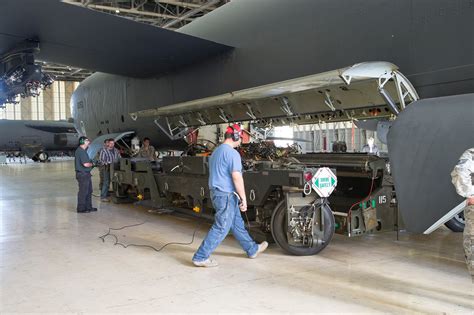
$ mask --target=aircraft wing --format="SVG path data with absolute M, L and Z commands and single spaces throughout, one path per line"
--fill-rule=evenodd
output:
M 133 120 L 142 117 L 156 117 L 155 121 L 159 127 L 170 134 L 175 130 L 182 128 L 241 121 L 251 121 L 256 125 L 267 125 L 304 124 L 324 122 L 332 122 L 373 118 L 390 117 L 394 112 L 402 109 L 405 105 L 418 97 L 410 83 L 398 71 L 396 66 L 387 62 L 365 62 L 349 67 L 238 91 L 232 91 L 228 93 L 171 105 L 163 106 L 130 114 Z M 391 95 L 393 108 L 387 104 L 387 100 L 380 91 L 382 90 Z
M 64 121 L 39 121 L 32 120 L 28 121 L 24 121 L 24 125 L 29 128 L 35 129 L 47 132 L 56 133 L 66 133 L 77 134 L 77 131 L 76 131 L 73 123 Z
M 148 77 L 191 64 L 230 49 L 230 47 L 207 40 L 176 32 L 136 22 L 112 15 L 99 12 L 54 0 L 1 0 L 0 5 L 0 62 L 2 55 L 13 50 L 27 40 L 38 42 L 40 51 L 35 55 L 38 60 L 63 64 L 91 70 L 134 77 Z

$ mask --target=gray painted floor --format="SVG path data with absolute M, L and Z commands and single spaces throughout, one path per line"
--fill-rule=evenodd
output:
M 144 248 L 125 248 L 114 246 L 111 237 L 104 244 L 98 237 L 110 228 L 147 221 L 144 225 L 117 232 L 121 241 L 159 246 L 170 241 L 189 242 L 197 222 L 187 218 L 149 213 L 147 208 L 131 205 L 118 205 L 93 201 L 99 208 L 98 213 L 80 214 L 75 213 L 76 184 L 71 161 L 37 164 L 0 166 L 0 272 L 1 288 L 0 313 L 11 312 L 199 312 L 204 313 L 227 312 L 291 312 L 438 313 L 472 313 L 474 305 L 473 285 L 464 265 L 461 243 L 462 236 L 443 228 L 429 236 L 402 234 L 397 242 L 393 232 L 350 239 L 337 235 L 328 247 L 317 256 L 297 257 L 285 255 L 274 244 L 256 260 L 247 259 L 232 237 L 228 237 L 214 255 L 221 265 L 216 268 L 206 269 L 193 267 L 190 262 L 193 253 L 199 245 L 208 227 L 203 223 L 192 246 L 170 246 L 160 253 Z

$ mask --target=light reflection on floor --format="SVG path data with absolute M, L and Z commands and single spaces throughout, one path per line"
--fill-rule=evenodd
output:
M 402 233 L 398 242 L 394 233 L 385 233 L 350 239 L 337 235 L 328 247 L 317 256 L 299 257 L 285 255 L 274 245 L 260 257 L 254 260 L 246 259 L 233 238 L 228 237 L 214 255 L 221 265 L 213 269 L 199 269 L 191 266 L 190 259 L 209 227 L 202 223 L 195 243 L 188 247 L 172 246 L 159 253 L 147 249 L 114 247 L 111 238 L 104 243 L 98 238 L 110 228 L 146 221 L 146 224 L 117 233 L 121 241 L 159 246 L 170 241 L 188 242 L 196 225 L 194 220 L 175 216 L 154 214 L 139 206 L 93 202 L 99 206 L 98 213 L 80 214 L 75 213 L 76 188 L 72 161 L 57 161 L 44 164 L 17 164 L 0 167 L 0 268 L 1 290 L 0 312 L 223 312 L 318 312 L 467 313 L 473 312 L 473 285 L 464 265 L 461 242 L 462 236 L 443 228 L 428 236 Z M 98 182 L 98 172 L 94 171 L 94 184 Z

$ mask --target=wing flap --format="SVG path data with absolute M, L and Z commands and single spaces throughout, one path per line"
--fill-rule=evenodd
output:
M 158 120 L 164 121 L 168 128 L 197 126 L 239 121 L 251 121 L 257 124 L 283 124 L 294 123 L 298 124 L 315 123 L 326 121 L 345 121 L 355 119 L 361 119 L 389 117 L 392 113 L 385 100 L 379 92 L 380 78 L 389 77 L 398 68 L 394 65 L 386 62 L 368 62 L 350 67 L 317 74 L 224 94 L 156 108 L 129 114 L 134 120 L 143 117 L 154 117 Z M 398 95 L 396 82 L 388 80 L 384 87 L 390 95 Z M 358 74 L 355 70 L 360 70 Z

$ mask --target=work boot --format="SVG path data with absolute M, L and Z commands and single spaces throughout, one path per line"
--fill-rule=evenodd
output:
M 92 212 L 97 211 L 97 208 L 91 208 L 86 210 L 89 212 Z
M 77 213 L 89 213 L 92 211 L 88 210 L 77 210 Z
M 255 254 L 251 256 L 248 257 L 252 259 L 253 259 L 257 257 L 258 255 L 266 250 L 268 246 L 268 242 L 264 241 L 262 243 L 258 244 L 258 248 Z
M 209 259 L 207 259 L 203 261 L 193 261 L 193 264 L 198 267 L 214 267 L 218 266 L 218 262 L 216 260 L 208 258 Z

